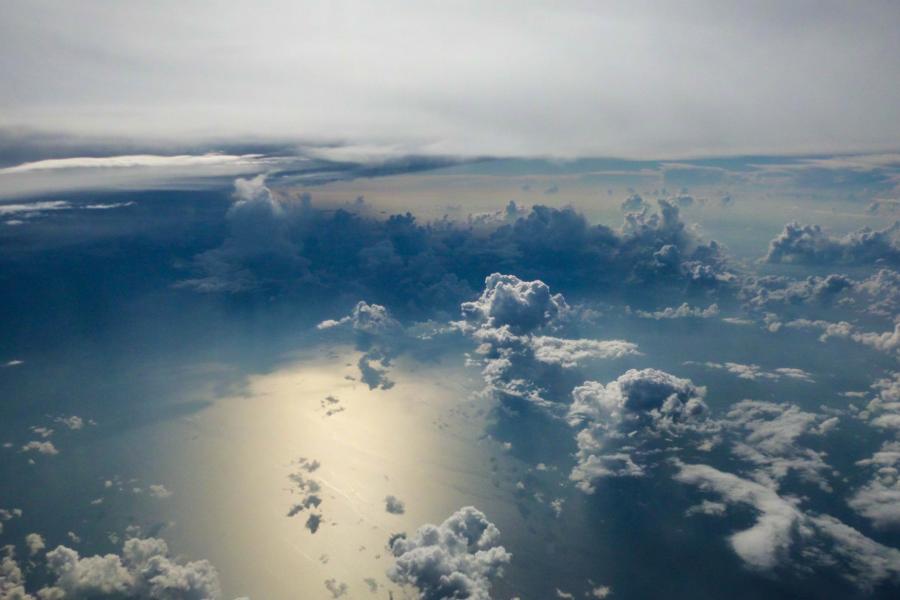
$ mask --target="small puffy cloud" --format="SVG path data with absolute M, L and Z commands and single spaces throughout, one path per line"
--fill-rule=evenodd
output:
M 33 557 L 45 549 L 46 545 L 43 537 L 37 533 L 28 533 L 25 538 L 25 543 L 29 553 L 29 556 Z
M 21 447 L 21 452 L 35 452 L 46 455 L 57 455 L 59 452 L 51 441 L 41 441 L 33 440 L 28 442 Z
M 165 487 L 164 485 L 160 484 L 151 484 L 148 488 L 148 492 L 152 497 L 163 499 L 168 498 L 172 496 L 172 492 Z
M 388 513 L 395 514 L 403 514 L 405 511 L 405 503 L 399 499 L 392 495 L 388 495 L 385 499 L 385 509 Z
M 635 193 L 630 195 L 624 200 L 622 202 L 620 206 L 621 210 L 625 212 L 638 212 L 645 209 L 649 209 L 649 206 L 640 195 Z
M 416 588 L 422 600 L 440 600 L 451 598 L 474 600 L 490 600 L 491 580 L 502 575 L 503 568 L 511 559 L 511 554 L 498 544 L 500 531 L 479 511 L 472 506 L 461 508 L 439 525 L 428 524 L 420 527 L 413 536 L 400 535 L 393 537 L 389 545 L 395 561 L 386 574 L 394 583 L 410 585 Z
M 338 320 L 326 320 L 317 325 L 318 330 L 327 330 L 342 326 L 349 325 L 357 336 L 357 348 L 364 352 L 357 362 L 362 381 L 372 389 L 390 389 L 394 384 L 387 376 L 387 368 L 394 357 L 400 352 L 406 341 L 403 326 L 391 316 L 385 307 L 377 304 L 369 304 L 364 301 L 359 301 L 350 314 Z
M 79 430 L 83 428 L 84 424 L 84 420 L 80 417 L 76 415 L 66 417 L 62 416 L 56 418 L 55 421 L 63 425 L 71 430 Z
M 779 235 L 770 242 L 765 261 L 772 263 L 792 263 L 818 265 L 833 264 L 874 264 L 878 262 L 886 262 L 892 264 L 900 264 L 900 244 L 897 239 L 900 228 L 900 221 L 882 230 L 875 230 L 864 228 L 841 237 L 834 237 L 828 234 L 819 225 L 802 225 L 796 222 L 787 224 Z
M 340 582 L 333 578 L 325 580 L 324 584 L 329 593 L 330 593 L 332 598 L 339 598 L 344 596 L 348 593 L 349 589 L 348 585 L 344 582 Z

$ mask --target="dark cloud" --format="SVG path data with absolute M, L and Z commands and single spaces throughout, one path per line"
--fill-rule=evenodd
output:
M 421 225 L 411 214 L 394 215 L 382 220 L 341 210 L 329 211 L 307 207 L 269 189 L 258 179 L 237 181 L 235 200 L 227 216 L 231 234 L 220 247 L 199 254 L 192 263 L 195 276 L 182 282 L 181 286 L 201 291 L 265 295 L 290 293 L 300 297 L 365 298 L 405 315 L 451 314 L 491 272 L 501 271 L 532 279 L 547 277 L 547 283 L 569 293 L 606 292 L 633 294 L 642 299 L 647 288 L 671 288 L 677 293 L 697 293 L 717 287 L 732 280 L 716 242 L 700 243 L 679 218 L 678 207 L 660 200 L 658 212 L 630 213 L 621 229 L 589 224 L 576 210 L 535 206 L 524 216 L 517 206 L 514 217 L 506 210 L 502 224 L 486 228 L 443 220 Z

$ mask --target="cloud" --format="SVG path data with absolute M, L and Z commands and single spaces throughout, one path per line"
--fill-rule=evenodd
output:
M 486 278 L 484 290 L 478 299 L 461 304 L 461 310 L 464 320 L 456 324 L 461 331 L 480 344 L 475 351 L 484 357 L 482 374 L 486 384 L 486 391 L 494 395 L 508 408 L 513 408 L 520 400 L 560 417 L 565 402 L 569 402 L 566 371 L 576 368 L 580 363 L 588 360 L 618 358 L 640 354 L 635 344 L 622 340 L 567 339 L 542 334 L 547 330 L 557 330 L 567 321 L 571 311 L 562 294 L 553 294 L 547 284 L 540 280 L 524 281 L 515 276 L 495 273 Z
M 823 13 L 808 6 L 742 6 L 719 11 L 716 3 L 700 1 L 677 9 L 663 2 L 565 6 L 538 4 L 512 16 L 498 7 L 477 5 L 465 10 L 392 3 L 385 12 L 360 1 L 347 6 L 358 18 L 336 24 L 330 12 L 309 11 L 284 1 L 260 12 L 260 27 L 248 32 L 245 14 L 238 7 L 204 3 L 190 7 L 187 26 L 139 6 L 110 12 L 93 3 L 85 11 L 67 7 L 56 10 L 24 1 L 9 8 L 0 31 L 0 52 L 17 68 L 6 68 L 2 75 L 17 92 L 6 101 L 4 120 L 9 126 L 133 140 L 298 140 L 287 132 L 301 132 L 310 139 L 343 140 L 430 153 L 481 155 L 702 156 L 896 148 L 898 93 L 892 78 L 898 47 L 894 34 L 900 22 L 892 6 L 879 4 L 861 12 L 839 5 Z M 196 47 L 221 48 L 241 38 L 240 54 L 196 53 Z M 817 26 L 799 39 L 792 24 L 804 18 Z M 418 52 L 410 53 L 398 33 L 398 21 L 408 33 Z M 445 52 L 462 38 L 469 38 L 462 56 Z M 718 50 L 697 69 L 698 54 L 710 46 Z M 54 77 L 40 76 L 50 56 L 56 58 Z M 123 58 L 120 62 L 97 60 L 106 53 Z M 635 81 L 634 74 L 652 70 L 654 76 Z M 70 52 L 72 40 L 80 40 L 82 52 Z M 260 107 L 260 90 L 267 90 L 265 108 Z M 859 90 L 848 103 L 847 89 Z M 349 54 L 356 68 L 346 69 Z M 142 66 L 136 82 L 134 65 Z
M 792 538 L 802 519 L 802 513 L 792 504 L 782 498 L 774 491 L 758 483 L 740 478 L 705 465 L 679 464 L 679 471 L 675 476 L 676 481 L 692 485 L 717 493 L 727 502 L 750 505 L 760 512 L 756 522 L 752 527 L 731 536 L 730 541 L 735 552 L 750 566 L 761 569 L 773 569 L 784 559 L 792 543 Z
M 482 513 L 470 505 L 458 510 L 439 525 L 428 524 L 421 527 L 410 538 L 403 534 L 394 536 L 388 544 L 396 562 L 386 572 L 394 583 L 411 585 L 417 589 L 422 600 L 438 600 L 449 598 L 476 600 L 490 600 L 491 580 L 503 575 L 503 567 L 511 560 L 511 554 L 498 544 L 500 532 Z
M 758 513 L 754 525 L 730 536 L 730 544 L 739 557 L 751 568 L 765 571 L 792 565 L 803 571 L 815 568 L 837 573 L 863 590 L 869 591 L 884 581 L 900 582 L 900 551 L 880 544 L 831 516 L 808 513 L 798 508 L 799 501 L 783 497 L 768 486 L 701 464 L 686 464 L 675 461 L 678 471 L 674 476 L 675 480 L 715 494 L 728 504 L 738 504 L 752 507 Z
M 863 467 L 870 467 L 875 469 L 875 475 L 871 481 L 856 491 L 848 501 L 849 506 L 862 516 L 870 520 L 876 527 L 885 528 L 895 528 L 900 526 L 900 470 L 900 442 L 885 442 L 879 451 L 875 452 L 872 457 L 858 461 L 857 465 Z
M 370 389 L 390 389 L 394 384 L 387 376 L 387 370 L 393 358 L 400 354 L 409 341 L 401 324 L 390 315 L 388 310 L 383 306 L 359 301 L 349 316 L 336 320 L 327 320 L 319 323 L 316 329 L 323 330 L 333 329 L 344 325 L 350 325 L 357 336 L 357 349 L 363 352 L 358 361 L 361 381 L 367 384 Z
M 802 225 L 796 222 L 787 224 L 779 235 L 771 241 L 765 259 L 768 263 L 791 263 L 815 265 L 828 265 L 837 264 L 860 265 L 881 263 L 900 264 L 900 243 L 897 236 L 900 231 L 900 221 L 882 230 L 875 230 L 864 228 L 839 238 L 830 236 L 819 225 Z
M 676 207 L 661 200 L 659 212 L 629 213 L 621 230 L 591 224 L 577 211 L 540 206 L 501 225 L 478 228 L 448 220 L 420 223 L 410 214 L 392 215 L 384 219 L 340 209 L 328 212 L 297 201 L 287 192 L 276 192 L 260 178 L 236 182 L 235 201 L 227 216 L 230 234 L 220 246 L 196 255 L 189 268 L 192 272 L 179 286 L 203 292 L 271 296 L 279 293 L 304 299 L 328 298 L 330 302 L 362 299 L 385 306 L 401 316 L 448 316 L 467 300 L 471 318 L 494 319 L 498 325 L 505 319 L 531 319 L 510 327 L 533 327 L 563 308 L 546 296 L 547 306 L 538 306 L 540 286 L 528 290 L 516 287 L 536 280 L 559 291 L 610 293 L 616 291 L 632 292 L 636 298 L 647 298 L 649 289 L 665 289 L 671 294 L 717 290 L 734 281 L 716 242 L 702 243 L 683 225 Z M 514 273 L 520 283 L 497 280 L 483 290 L 484 296 L 472 301 L 473 288 L 495 273 Z M 255 182 L 249 193 L 243 181 Z M 335 325 L 324 321 L 323 328 Z
M 576 436 L 577 449 L 576 457 L 577 463 L 569 475 L 578 488 L 587 493 L 593 493 L 595 480 L 606 477 L 637 477 L 645 475 L 645 468 L 635 460 L 641 460 L 634 446 L 640 443 L 642 437 L 652 437 L 664 431 L 673 434 L 689 428 L 702 419 L 707 409 L 703 400 L 705 388 L 695 386 L 692 382 L 655 369 L 630 370 L 606 385 L 596 381 L 588 381 L 572 390 L 573 401 L 568 410 L 568 422 L 574 427 L 581 427 Z M 619 446 L 628 433 L 629 447 Z
M 405 506 L 404 502 L 392 495 L 388 495 L 385 499 L 385 508 L 386 512 L 393 514 L 403 514 L 405 511 Z
M 529 343 L 534 353 L 534 358 L 543 363 L 555 364 L 568 368 L 576 367 L 582 360 L 595 359 L 620 358 L 626 356 L 639 354 L 636 344 L 622 340 L 565 339 L 549 336 L 532 336 Z
M 37 533 L 28 533 L 25 538 L 25 543 L 30 557 L 33 557 L 45 549 L 46 545 L 43 537 Z
M 51 441 L 39 441 L 33 440 L 28 442 L 21 447 L 21 452 L 37 452 L 46 455 L 57 455 L 59 452 Z
M 832 470 L 824 461 L 824 454 L 798 445 L 800 438 L 821 436 L 833 430 L 838 425 L 838 418 L 819 415 L 801 410 L 797 405 L 753 400 L 742 400 L 731 407 L 723 422 L 726 428 L 736 431 L 741 436 L 732 446 L 732 454 L 756 466 L 753 478 L 777 489 L 779 482 L 793 472 L 805 480 L 816 484 L 826 491 L 832 491 L 824 476 Z
M 217 600 L 222 597 L 217 571 L 208 561 L 204 560 L 182 563 L 171 558 L 168 553 L 168 547 L 164 540 L 157 538 L 131 538 L 125 541 L 120 555 L 112 554 L 81 557 L 77 551 L 61 545 L 46 554 L 47 570 L 51 578 L 51 585 L 40 590 L 37 594 L 43 600 L 91 598 L 101 596 L 163 600 L 174 598 L 205 600 Z
M 804 280 L 796 281 L 780 276 L 746 277 L 739 294 L 746 307 L 752 310 L 771 310 L 808 304 L 829 305 L 843 293 L 857 289 L 853 280 L 842 274 L 831 274 L 824 277 L 818 276 L 809 276 Z
M 2 558 L 0 558 L 0 597 L 4 600 L 35 600 L 33 596 L 26 592 L 26 582 L 24 574 L 15 557 L 15 549 L 10 544 L 0 548 L 2 552 Z
M 649 208 L 649 206 L 640 195 L 635 193 L 630 195 L 621 203 L 620 207 L 623 212 L 637 212 Z
M 256 162 L 263 157 L 259 154 L 231 155 L 208 153 L 201 155 L 176 155 L 172 156 L 150 155 L 130 155 L 99 157 L 75 157 L 56 159 L 49 159 L 24 163 L 15 166 L 0 169 L 0 175 L 7 175 L 37 171 L 59 170 L 66 169 L 86 169 L 183 167 L 190 168 L 201 167 L 213 165 L 244 164 Z
M 845 321 L 837 322 L 832 322 L 820 320 L 797 319 L 784 324 L 785 327 L 800 329 L 818 329 L 823 332 L 819 338 L 820 341 L 824 342 L 831 338 L 838 338 L 847 339 L 873 348 L 881 352 L 892 353 L 900 350 L 900 321 L 896 322 L 893 329 L 880 333 L 859 331 L 857 327 Z
M 686 303 L 682 303 L 678 308 L 668 307 L 659 311 L 649 312 L 638 310 L 633 313 L 641 318 L 658 320 L 688 318 L 711 318 L 719 315 L 719 308 L 717 304 L 712 304 L 705 309 L 698 307 L 692 307 Z
M 692 361 L 686 361 L 684 365 L 698 365 L 711 369 L 724 370 L 737 376 L 742 379 L 751 380 L 765 380 L 778 381 L 784 378 L 799 381 L 810 383 L 815 382 L 811 374 L 799 368 L 782 367 L 776 368 L 771 371 L 767 371 L 754 364 L 746 364 L 731 362 L 720 363 L 714 362 L 705 362 L 701 363 Z
M 493 273 L 486 278 L 483 292 L 477 300 L 466 302 L 461 305 L 462 314 L 467 321 L 481 323 L 489 327 L 496 328 L 507 326 L 513 333 L 527 333 L 545 325 L 567 311 L 568 307 L 562 294 L 551 294 L 549 286 L 540 280 L 524 281 L 513 275 L 503 275 L 499 273 Z
M 167 489 L 164 485 L 160 484 L 151 484 L 148 489 L 150 495 L 156 498 L 163 499 L 171 497 L 173 495 L 171 491 Z

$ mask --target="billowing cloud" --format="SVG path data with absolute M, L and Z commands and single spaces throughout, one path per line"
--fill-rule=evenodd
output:
M 417 589 L 421 600 L 440 600 L 451 598 L 474 600 L 490 600 L 491 580 L 503 575 L 503 567 L 511 560 L 511 554 L 499 543 L 500 531 L 482 513 L 471 506 L 460 509 L 438 525 L 428 524 L 420 527 L 413 536 L 399 535 L 392 538 L 389 545 L 395 561 L 386 574 L 394 583 L 410 585 Z
M 222 597 L 217 571 L 208 561 L 202 560 L 183 563 L 171 558 L 164 540 L 157 538 L 132 538 L 125 541 L 120 555 L 112 554 L 81 557 L 78 552 L 65 546 L 59 546 L 46 554 L 47 569 L 52 578 L 51 584 L 38 592 L 40 598 L 50 600 L 92 598 L 100 596 L 113 596 L 125 598 L 164 600 L 175 598 L 202 600 L 216 600 Z
M 486 278 L 483 292 L 478 299 L 461 305 L 462 314 L 467 321 L 478 322 L 494 328 L 506 326 L 514 333 L 528 333 L 547 324 L 566 312 L 568 307 L 562 294 L 551 294 L 549 286 L 541 281 L 523 281 L 513 275 L 503 275 L 499 273 L 493 273 Z
M 835 237 L 828 234 L 819 225 L 802 225 L 796 222 L 786 224 L 782 232 L 770 242 L 765 261 L 772 263 L 791 263 L 817 265 L 846 264 L 851 265 L 884 263 L 893 264 L 900 264 L 900 242 L 897 237 L 900 230 L 900 221 L 882 230 L 875 230 L 864 228 L 841 237 Z
M 562 295 L 551 293 L 549 286 L 540 280 L 524 281 L 515 276 L 495 273 L 486 278 L 484 290 L 478 299 L 461 305 L 464 320 L 456 324 L 462 331 L 480 344 L 475 352 L 484 356 L 482 373 L 488 390 L 504 402 L 520 400 L 560 416 L 570 388 L 563 390 L 565 377 L 563 372 L 589 360 L 617 358 L 639 354 L 637 345 L 623 340 L 568 339 L 542 334 L 547 330 L 559 329 L 572 311 Z
M 655 369 L 630 370 L 607 385 L 594 381 L 588 381 L 572 390 L 573 401 L 568 411 L 568 421 L 572 426 L 581 428 L 576 435 L 578 450 L 576 455 L 577 463 L 569 476 L 583 492 L 594 492 L 594 481 L 604 477 L 641 476 L 646 473 L 633 446 L 640 444 L 640 437 L 656 435 L 661 432 L 675 433 L 688 428 L 703 418 L 707 408 L 703 400 L 706 390 L 689 381 Z M 620 442 L 631 432 L 636 432 L 639 437 L 630 436 L 630 446 L 624 448 Z

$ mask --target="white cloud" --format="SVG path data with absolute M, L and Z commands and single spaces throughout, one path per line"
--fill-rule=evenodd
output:
M 221 598 L 221 591 L 216 569 L 206 560 L 181 563 L 169 557 L 167 544 L 160 538 L 132 538 L 125 541 L 121 555 L 112 554 L 81 557 L 77 551 L 64 546 L 59 546 L 46 554 L 48 571 L 53 576 L 52 585 L 39 591 L 42 598 L 88 598 L 103 595 L 116 595 L 125 598 L 143 598 L 153 600 L 168 600 L 172 598 L 190 598 L 214 600 Z
M 607 385 L 591 380 L 572 390 L 573 401 L 567 414 L 570 425 L 582 427 L 575 436 L 578 449 L 576 456 L 577 462 L 569 477 L 584 492 L 593 493 L 595 480 L 605 477 L 638 477 L 645 475 L 645 468 L 635 460 L 639 456 L 632 448 L 614 446 L 628 435 L 628 444 L 637 445 L 644 436 L 654 437 L 663 431 L 674 434 L 694 427 L 707 410 L 704 402 L 705 388 L 696 386 L 692 382 L 655 369 L 630 370 Z
M 567 312 L 568 306 L 561 294 L 551 294 L 549 287 L 541 280 L 524 281 L 513 275 L 494 273 L 485 278 L 485 287 L 480 297 L 474 301 L 462 303 L 461 311 L 468 322 L 484 324 L 489 327 L 499 328 L 507 325 L 513 333 L 528 333 L 538 328 L 545 326 Z
M 885 580 L 900 581 L 900 551 L 877 543 L 831 516 L 807 513 L 800 509 L 796 500 L 783 497 L 768 486 L 721 471 L 707 465 L 675 462 L 679 470 L 674 477 L 678 481 L 718 495 L 726 504 L 743 504 L 758 511 L 757 520 L 751 527 L 733 534 L 729 539 L 732 547 L 741 559 L 754 569 L 768 570 L 797 563 L 799 569 L 821 568 L 830 572 L 836 572 L 862 589 L 869 590 Z M 800 553 L 791 553 L 793 548 L 800 548 Z
M 647 157 L 895 148 L 900 132 L 895 58 L 900 51 L 896 36 L 900 19 L 890 2 L 860 7 L 831 3 L 825 11 L 811 5 L 753 4 L 724 5 L 708 0 L 696 0 L 676 7 L 664 2 L 582 4 L 530 3 L 515 11 L 491 4 L 468 2 L 465 7 L 394 2 L 376 6 L 360 1 L 337 8 L 282 1 L 256 12 L 256 27 L 247 28 L 246 12 L 237 4 L 193 2 L 178 22 L 147 6 L 131 5 L 110 12 L 102 1 L 52 7 L 25 1 L 7 5 L 0 29 L 0 55 L 8 58 L 0 74 L 11 93 L 4 97 L 4 122 L 10 125 L 130 139 L 290 139 L 354 140 L 360 145 L 446 153 L 489 154 L 621 155 Z M 814 23 L 799 36 L 796 23 Z M 856 90 L 851 103 L 845 91 Z
M 746 364 L 731 362 L 720 363 L 714 362 L 706 362 L 700 363 L 692 361 L 686 361 L 684 365 L 697 365 L 712 369 L 724 370 L 737 376 L 740 378 L 750 380 L 758 380 L 763 379 L 776 381 L 786 378 L 811 383 L 815 383 L 811 374 L 799 368 L 783 367 L 776 368 L 771 371 L 766 371 L 757 365 L 753 364 Z
M 32 440 L 23 445 L 21 449 L 24 452 L 37 452 L 46 455 L 55 455 L 59 453 L 54 444 L 50 441 L 42 441 Z
M 688 318 L 711 318 L 719 315 L 719 308 L 717 304 L 712 304 L 708 307 L 704 309 L 697 307 L 692 307 L 686 303 L 682 303 L 678 308 L 668 307 L 659 311 L 649 312 L 638 310 L 634 311 L 635 315 L 641 318 L 658 320 Z
M 33 557 L 45 549 L 46 545 L 43 537 L 37 533 L 28 533 L 25 538 L 25 543 L 29 553 L 29 556 Z
M 502 576 L 504 566 L 511 560 L 511 554 L 498 544 L 500 532 L 482 513 L 473 507 L 463 507 L 438 525 L 427 524 L 421 527 L 410 537 L 403 535 L 392 538 L 389 545 L 395 561 L 386 574 L 394 583 L 411 585 L 417 589 L 422 600 L 441 600 L 447 598 L 454 598 L 474 600 L 490 600 L 491 579 Z

